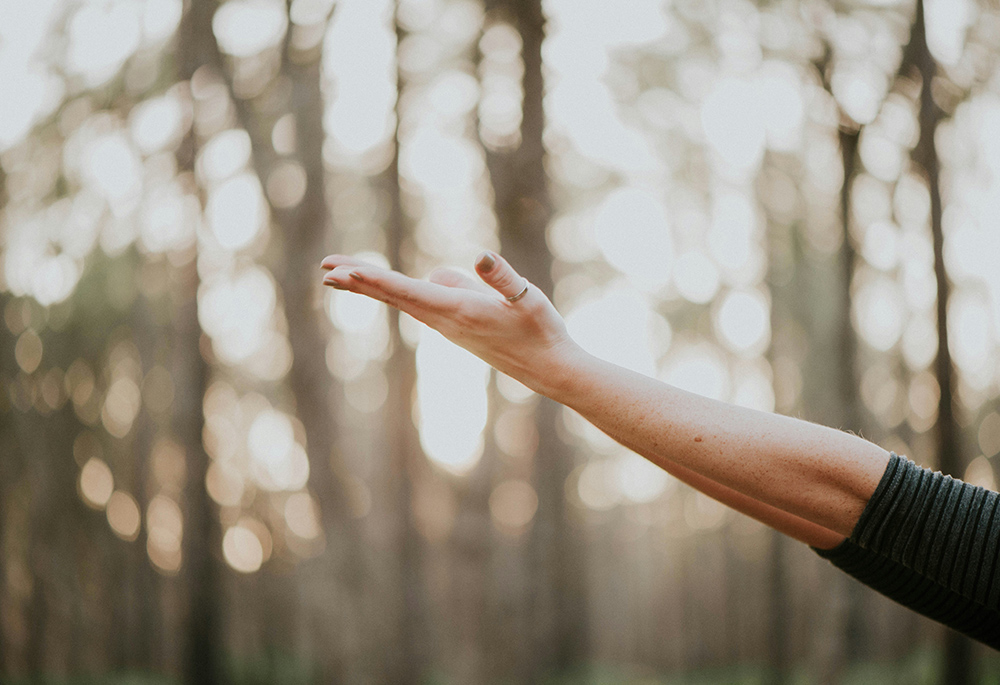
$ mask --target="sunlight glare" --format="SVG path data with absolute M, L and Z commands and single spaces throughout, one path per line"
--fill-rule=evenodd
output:
M 213 190 L 210 194 L 206 209 L 206 213 L 215 238 L 223 248 L 232 251 L 237 251 L 249 246 L 262 230 L 267 214 L 258 179 L 255 174 L 245 173 L 232 178 Z
M 165 148 L 176 140 L 181 131 L 184 115 L 180 102 L 174 96 L 167 95 L 146 100 L 134 108 L 130 116 L 130 127 L 132 137 L 139 149 L 147 155 Z
M 858 63 L 839 67 L 834 72 L 832 78 L 833 95 L 844 110 L 856 123 L 863 125 L 872 122 L 877 115 L 886 90 L 886 79 L 879 66 L 868 63 Z
M 753 202 L 745 193 L 735 192 L 726 192 L 716 197 L 713 203 L 712 222 L 708 235 L 709 246 L 712 257 L 723 270 L 723 280 L 735 285 L 750 285 L 755 283 L 764 267 L 764 258 L 757 234 L 757 213 Z
M 481 137 L 485 144 L 494 147 L 513 146 L 518 142 L 522 117 L 523 90 L 522 86 L 523 64 L 521 57 L 521 39 L 516 29 L 508 23 L 499 22 L 492 25 L 484 31 L 479 46 L 482 57 L 479 66 L 482 93 L 479 102 L 478 114 Z
M 664 493 L 670 483 L 670 477 L 668 473 L 648 460 L 628 450 L 616 463 L 616 470 L 618 488 L 627 499 L 634 503 L 646 503 L 654 501 Z
M 148 542 L 151 560 L 161 568 L 168 571 L 176 571 L 179 566 L 182 539 L 183 535 L 183 515 L 177 502 L 161 494 L 154 497 L 148 505 L 146 519 Z
M 338 148 L 351 156 L 360 156 L 380 145 L 392 135 L 395 122 L 396 85 L 395 62 L 396 36 L 391 24 L 391 13 L 389 0 L 340 0 L 326 33 L 323 45 L 323 73 L 333 86 L 330 92 L 333 97 L 327 104 L 324 116 L 324 129 Z
M 724 401 L 728 399 L 730 383 L 728 371 L 718 352 L 716 347 L 706 342 L 689 344 L 679 349 L 669 357 L 660 378 L 665 382 L 678 388 L 713 399 Z
M 227 563 L 236 571 L 247 574 L 255 572 L 260 568 L 264 560 L 264 549 L 261 541 L 253 531 L 243 525 L 235 525 L 226 530 L 223 540 L 223 554 Z
M 732 291 L 726 295 L 715 315 L 716 329 L 720 338 L 732 351 L 745 356 L 757 356 L 765 351 L 770 342 L 770 307 L 767 298 L 756 289 L 746 291 Z
M 81 470 L 78 483 L 80 492 L 86 504 L 96 509 L 103 509 L 106 505 L 114 490 L 114 480 L 112 472 L 106 463 L 101 459 L 94 457 L 88 460 Z
M 404 178 L 419 185 L 428 195 L 443 195 L 452 196 L 468 193 L 485 168 L 481 151 L 465 138 L 448 135 L 430 126 L 423 126 L 405 144 L 401 151 L 400 171 Z
M 859 287 L 854 299 L 854 311 L 855 325 L 864 340 L 875 349 L 886 352 L 895 345 L 901 336 L 905 322 L 905 305 L 898 283 L 887 277 L 880 276 Z
M 305 540 L 311 540 L 317 538 L 322 531 L 318 515 L 318 507 L 310 494 L 305 492 L 298 492 L 289 496 L 284 506 L 284 516 L 287 527 L 295 535 Z
M 701 123 L 709 144 L 722 160 L 738 173 L 750 174 L 757 168 L 762 160 L 767 131 L 762 110 L 762 95 L 749 80 L 729 77 L 718 80 L 701 107 Z
M 767 144 L 771 149 L 789 152 L 797 148 L 801 134 L 805 111 L 801 89 L 801 78 L 794 66 L 788 62 L 778 61 L 769 61 L 762 64 L 754 82 L 754 88 L 760 109 L 767 138 Z
M 515 536 L 520 535 L 532 520 L 538 508 L 538 497 L 533 487 L 525 480 L 511 479 L 498 484 L 493 490 L 489 498 L 489 508 L 493 522 L 500 531 L 508 535 Z
M 287 26 L 287 18 L 284 3 L 279 0 L 228 0 L 219 7 L 212 20 L 212 28 L 221 49 L 225 52 L 236 57 L 249 57 L 278 44 L 284 36 Z
M 732 402 L 737 405 L 765 412 L 774 412 L 776 400 L 774 390 L 774 385 L 770 373 L 770 367 L 766 360 L 760 359 L 755 364 L 752 360 L 745 366 L 738 366 L 734 373 L 733 384 Z
M 962 480 L 971 485 L 980 487 L 996 491 L 997 483 L 993 467 L 989 459 L 981 455 L 969 463 Z
M 213 136 L 202 148 L 198 156 L 197 167 L 199 174 L 211 183 L 217 183 L 226 179 L 244 169 L 251 158 L 252 149 L 250 137 L 244 129 L 228 129 Z
M 955 363 L 964 373 L 964 380 L 978 388 L 986 388 L 992 381 L 994 376 L 996 344 L 993 334 L 993 323 L 990 319 L 990 309 L 982 297 L 966 291 L 958 291 L 949 302 L 948 316 L 949 344 Z
M 627 187 L 615 190 L 606 197 L 600 208 L 594 221 L 595 238 L 607 261 L 643 289 L 655 292 L 669 282 L 674 259 L 672 234 L 666 208 L 660 200 L 644 190 Z
M 44 107 L 49 76 L 35 68 L 23 70 L 12 65 L 8 67 L 2 58 L 5 54 L 0 52 L 0 92 L 17 93 L 18 97 L 0 97 L 0 152 L 18 143 L 29 131 L 36 120 L 41 114 Z
M 262 334 L 268 327 L 275 309 L 277 296 L 274 282 L 269 272 L 258 266 L 245 268 L 230 278 L 219 278 L 203 285 L 199 290 L 198 317 L 203 330 L 212 338 L 213 348 L 222 360 L 229 363 L 239 363 L 250 357 L 264 342 Z
M 81 275 L 81 269 L 69 255 L 64 253 L 44 258 L 35 265 L 31 286 L 32 294 L 39 303 L 46 306 L 66 300 L 73 292 Z
M 247 435 L 247 441 L 252 459 L 251 473 L 258 484 L 267 490 L 284 490 L 301 488 L 308 476 L 308 461 L 301 446 L 296 443 L 291 419 L 287 414 L 273 409 L 265 409 L 253 420 Z
M 167 39 L 173 34 L 180 22 L 183 11 L 183 0 L 145 0 L 142 21 L 144 42 L 153 43 Z
M 607 289 L 600 298 L 578 305 L 566 315 L 566 324 L 570 334 L 576 342 L 593 355 L 650 377 L 655 377 L 656 364 L 651 345 L 652 319 L 654 315 L 646 298 L 634 289 L 620 285 Z
M 925 8 L 926 37 L 927 45 L 936 60 L 947 66 L 954 66 L 959 62 L 963 54 L 968 28 L 974 24 L 980 9 L 969 0 L 923 0 Z
M 69 24 L 69 42 L 66 60 L 71 71 L 82 74 L 90 87 L 100 85 L 116 74 L 122 65 L 140 45 L 141 29 L 138 3 L 119 0 L 110 2 L 84 4 L 74 15 Z
M 698 491 L 689 491 L 684 502 L 684 520 L 691 529 L 704 531 L 718 529 L 725 520 L 728 510 L 724 505 Z
M 385 306 L 380 301 L 352 293 L 334 291 L 329 298 L 330 307 L 329 311 L 331 320 L 338 329 L 347 333 L 364 333 L 373 328 L 386 313 Z
M 220 461 L 215 461 L 210 465 L 206 475 L 206 488 L 213 501 L 223 507 L 234 507 L 240 505 L 244 492 L 243 479 L 236 467 Z
M 186 248 L 194 242 L 197 225 L 201 218 L 200 203 L 196 196 L 185 193 L 179 182 L 155 185 L 145 196 L 143 200 L 140 222 L 140 245 L 148 252 L 159 253 Z
M 128 434 L 141 406 L 141 391 L 133 379 L 123 374 L 113 381 L 107 393 L 102 412 L 102 420 L 105 427 L 113 436 L 121 438 Z
M 274 207 L 281 209 L 289 209 L 299 205 L 306 193 L 308 182 L 307 174 L 300 163 L 285 161 L 277 164 L 268 175 L 266 185 L 267 195 Z
M 681 296 L 690 302 L 697 304 L 705 304 L 711 301 L 718 291 L 720 283 L 719 273 L 714 263 L 699 250 L 691 250 L 681 255 L 677 260 L 674 266 L 674 282 Z
M 422 332 L 416 352 L 417 380 L 417 393 L 420 440 L 429 458 L 444 469 L 457 473 L 467 472 L 477 463 L 484 445 L 482 432 L 486 425 L 488 410 L 486 391 L 491 368 L 470 353 L 448 341 L 436 331 L 428 329 Z
M 128 541 L 133 541 L 137 538 L 140 527 L 141 519 L 140 511 L 136 501 L 130 494 L 120 490 L 115 490 L 108 499 L 106 509 L 107 519 L 112 529 L 117 536 Z
M 588 508 L 595 511 L 608 511 L 620 503 L 622 494 L 618 486 L 618 471 L 616 463 L 609 458 L 588 462 L 579 473 L 577 483 L 577 494 L 581 502 Z
M 116 132 L 96 139 L 88 145 L 84 153 L 84 176 L 92 185 L 101 194 L 114 206 L 124 204 L 137 197 L 141 187 L 142 172 L 139 158 L 123 134 Z

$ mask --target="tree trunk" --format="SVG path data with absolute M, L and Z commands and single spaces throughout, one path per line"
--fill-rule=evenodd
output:
M 385 497 L 394 504 L 385 508 L 383 520 L 373 523 L 384 535 L 384 549 L 376 550 L 382 563 L 388 564 L 388 573 L 381 577 L 388 586 L 373 586 L 372 590 L 381 598 L 379 603 L 385 624 L 378 645 L 391 645 L 391 653 L 385 656 L 381 676 L 388 682 L 396 682 L 407 685 L 421 682 L 428 660 L 427 612 L 421 601 L 423 587 L 423 548 L 414 524 L 412 504 L 412 485 L 425 459 L 414 422 L 412 404 L 416 382 L 415 354 L 402 339 L 399 328 L 400 312 L 389 307 L 390 356 L 385 368 L 388 384 L 387 400 L 383 408 L 385 428 L 379 450 L 380 457 L 371 474 L 372 491 L 377 498 Z M 399 124 L 402 118 L 399 99 L 406 85 L 397 65 L 396 129 L 392 161 L 377 181 L 388 197 L 389 213 L 385 228 L 385 249 L 390 268 L 406 274 L 410 228 L 403 210 L 399 174 L 400 145 Z M 397 44 L 405 37 L 397 20 L 395 24 Z
M 197 295 L 199 280 L 196 253 L 180 275 L 183 282 L 176 295 L 173 340 L 173 369 L 175 396 L 173 415 L 174 431 L 186 451 L 185 520 L 182 555 L 188 592 L 188 609 L 184 634 L 186 638 L 183 660 L 184 680 L 189 685 L 215 685 L 226 682 L 222 660 L 222 628 L 219 608 L 221 531 L 215 508 L 208 495 L 205 485 L 209 459 L 202 442 L 204 424 L 203 401 L 208 381 L 209 370 L 201 352 L 202 334 L 197 313 Z M 198 68 L 206 64 L 218 66 L 218 51 L 212 29 L 212 19 L 218 3 L 214 0 L 188 0 L 178 32 L 179 79 L 189 81 Z M 193 127 L 177 152 L 179 171 L 192 172 L 199 144 Z
M 533 582 L 529 590 L 528 650 L 519 676 L 523 680 L 537 680 L 543 673 L 564 671 L 585 658 L 588 632 L 581 540 L 570 524 L 564 492 L 565 482 L 573 467 L 572 451 L 555 432 L 561 408 L 554 402 L 541 397 L 535 417 L 539 439 L 534 470 L 534 485 L 538 498 L 538 507 L 530 533 L 528 578 Z M 490 9 L 506 13 L 521 36 L 524 69 L 521 141 L 517 150 L 486 154 L 492 183 L 502 251 L 512 266 L 550 298 L 553 292 L 552 264 L 545 233 L 552 214 L 545 167 L 542 45 L 545 35 L 545 21 L 540 0 L 498 0 L 487 4 Z
M 912 153 L 913 159 L 923 170 L 930 197 L 930 213 L 937 295 L 937 314 L 938 348 L 933 368 L 940 390 L 936 424 L 938 455 L 938 467 L 943 473 L 961 478 L 965 464 L 954 407 L 955 380 L 949 346 L 947 315 L 950 287 L 943 254 L 944 240 L 942 225 L 942 202 L 940 190 L 940 164 L 935 145 L 935 135 L 943 114 L 933 99 L 933 80 L 936 74 L 936 64 L 927 44 L 924 5 L 922 0 L 917 0 L 915 18 L 911 33 L 911 44 L 914 54 L 914 60 L 921 82 L 918 120 L 920 128 L 920 137 Z M 945 652 L 942 682 L 952 685 L 965 685 L 974 681 L 975 670 L 971 641 L 955 631 L 947 631 L 945 641 Z
M 8 508 L 10 504 L 9 494 L 14 477 L 14 465 L 19 456 L 19 447 L 14 429 L 13 408 L 10 404 L 9 391 L 13 376 L 8 370 L 11 365 L 15 342 L 3 318 L 11 298 L 5 283 L 0 282 L 0 389 L 0 441 L 0 558 L 7 559 L 7 532 Z M 11 609 L 7 585 L 6 563 L 0 563 L 0 616 L 9 616 Z M 0 676 L 6 677 L 11 675 L 8 664 L 8 648 L 4 622 L 0 619 Z M 2 230 L 7 200 L 5 171 L 0 164 L 0 230 Z
M 796 296 L 800 288 L 796 280 L 801 274 L 795 234 L 790 226 L 769 221 L 767 225 L 766 243 L 768 247 L 768 284 L 772 299 L 771 312 L 772 341 L 768 354 L 772 364 L 781 357 L 793 359 L 801 352 L 795 348 Z M 771 547 L 768 562 L 768 577 L 766 586 L 768 613 L 765 644 L 766 665 L 765 682 L 769 685 L 782 685 L 787 681 L 790 658 L 787 644 L 790 637 L 789 602 L 785 569 L 787 563 L 786 542 L 782 533 L 770 530 Z M 775 391 L 777 412 L 790 413 L 801 408 L 801 398 L 784 394 L 776 384 Z

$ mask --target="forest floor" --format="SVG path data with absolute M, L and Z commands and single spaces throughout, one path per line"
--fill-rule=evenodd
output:
M 813 671 L 803 665 L 782 679 L 772 678 L 764 667 L 750 665 L 707 669 L 680 674 L 658 674 L 642 668 L 608 664 L 590 666 L 543 680 L 545 685 L 820 685 Z M 937 685 L 940 681 L 940 653 L 925 650 L 913 653 L 897 661 L 865 662 L 850 665 L 838 685 Z M 33 677 L 14 679 L 0 678 L 3 685 L 181 685 L 181 681 L 166 676 L 136 673 L 122 673 L 73 677 Z M 228 685 L 312 685 L 312 678 L 306 674 L 309 669 L 282 669 L 280 674 L 273 669 L 258 671 L 246 667 L 237 669 Z M 988 654 L 981 657 L 979 685 L 1000 685 L 1000 654 Z M 429 677 L 424 685 L 463 685 L 445 676 Z M 505 681 L 498 681 L 495 685 L 514 685 Z

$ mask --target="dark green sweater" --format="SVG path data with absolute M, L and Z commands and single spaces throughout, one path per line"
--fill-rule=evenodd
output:
M 885 473 L 848 539 L 832 550 L 814 550 L 847 573 L 897 602 L 996 649 L 1000 649 L 1000 495 L 918 466 L 904 457 L 892 454 Z

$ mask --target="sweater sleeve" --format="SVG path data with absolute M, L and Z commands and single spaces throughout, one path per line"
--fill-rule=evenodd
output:
M 904 457 L 892 454 L 882 478 L 849 538 L 832 550 L 815 550 L 818 554 L 857 579 L 899 603 L 1000 651 L 1000 495 L 918 466 Z

